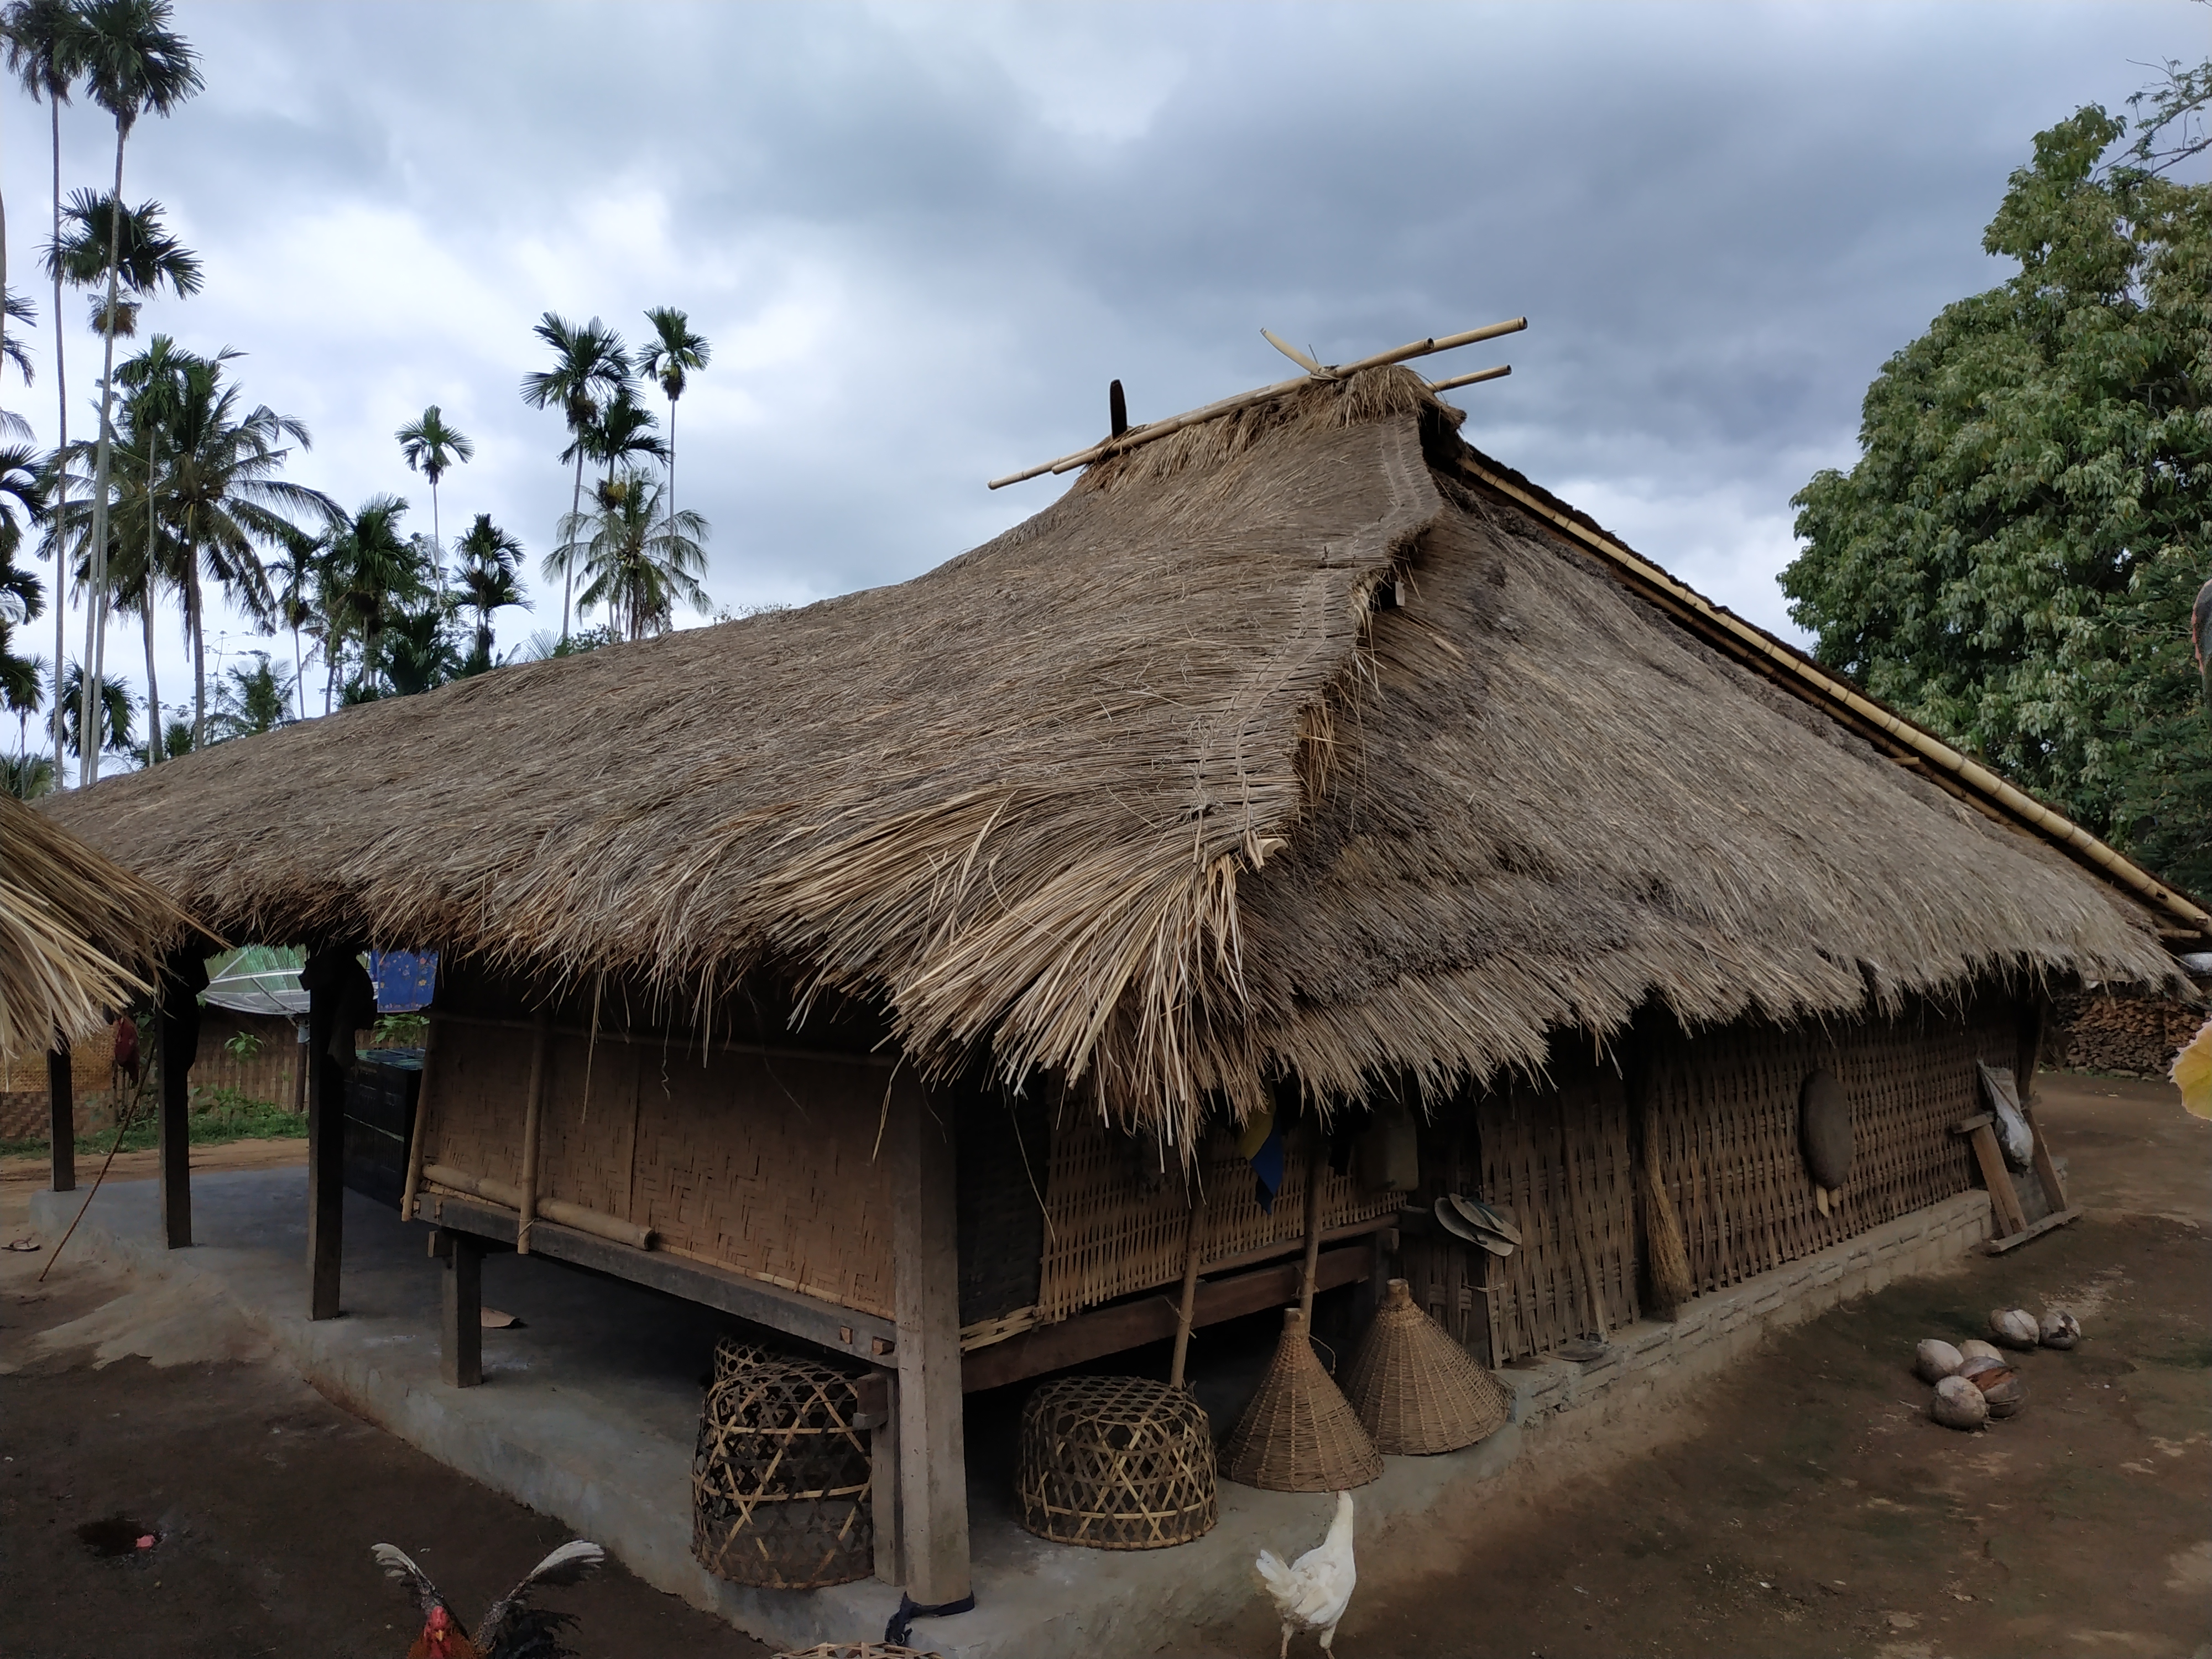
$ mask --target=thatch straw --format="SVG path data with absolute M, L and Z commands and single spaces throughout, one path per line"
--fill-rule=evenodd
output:
M 1301 391 L 1104 462 L 1037 517 L 915 580 L 781 614 L 517 668 L 212 749 L 64 799 L 50 809 L 236 937 L 434 946 L 539 972 L 611 975 L 702 1003 L 763 968 L 884 1009 L 896 1042 L 939 1075 L 986 1051 L 1006 1080 L 1048 1071 L 1088 1085 L 1108 1115 L 1188 1146 L 1210 1096 L 1249 1109 L 1288 1071 L 1325 1103 L 1401 1070 L 1437 1088 L 1542 1061 L 1553 1027 L 1611 1032 L 1652 997 L 1691 1023 L 1851 1014 L 1993 974 L 2154 981 L 2172 972 L 2141 915 L 2040 843 L 1988 823 L 1654 612 L 1529 514 L 1473 481 L 1450 413 L 1401 368 Z
M 147 994 L 162 951 L 191 926 L 170 898 L 10 796 L 0 795 L 0 1053 L 15 1054 L 43 1051 L 94 1036 L 132 996 Z

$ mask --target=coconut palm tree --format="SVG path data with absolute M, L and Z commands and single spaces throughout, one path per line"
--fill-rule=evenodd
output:
M 307 718 L 301 631 L 313 626 L 316 613 L 314 596 L 319 564 L 328 552 L 328 532 L 319 536 L 295 528 L 280 537 L 273 551 L 263 558 L 264 572 L 268 580 L 270 605 L 267 612 L 255 613 L 258 623 L 265 629 L 289 630 L 295 641 L 295 672 L 291 679 L 301 719 Z
M 34 371 L 21 333 L 0 332 L 0 363 L 15 367 L 27 389 L 33 384 Z M 27 328 L 35 325 L 35 308 L 29 301 L 12 289 L 6 289 L 4 305 L 0 307 L 0 315 L 11 321 L 21 323 Z M 0 410 L 0 441 L 30 441 L 33 434 L 27 420 L 12 411 Z
M 25 528 L 46 517 L 44 482 L 27 446 L 13 446 L 0 451 L 0 708 L 23 716 L 37 711 L 43 699 L 46 665 L 36 655 L 18 655 L 13 646 L 14 629 L 38 617 L 45 603 L 43 586 L 33 572 L 15 562 L 23 543 Z
M 597 513 L 572 514 L 563 527 L 567 537 L 552 558 L 562 572 L 580 571 L 586 580 L 580 607 L 606 606 L 616 637 L 630 641 L 667 631 L 678 600 L 704 614 L 711 605 L 697 578 L 706 568 L 701 542 L 708 532 L 706 520 L 693 511 L 661 515 L 662 488 L 644 473 L 630 470 L 602 489 Z
M 166 508 L 181 542 L 182 583 L 194 659 L 194 745 L 204 744 L 206 710 L 204 580 L 210 577 L 255 614 L 265 614 L 275 601 L 256 550 L 285 546 L 301 532 L 301 517 L 333 525 L 343 520 L 343 510 L 327 495 L 277 477 L 296 446 L 304 451 L 313 441 L 305 423 L 261 405 L 244 410 L 239 387 L 223 384 L 224 366 L 235 354 L 226 351 L 212 358 L 194 357 L 181 367 L 177 405 L 164 430 L 169 461 Z
M 549 310 L 532 331 L 556 354 L 553 368 L 525 375 L 520 395 L 532 408 L 561 407 L 571 440 L 560 459 L 575 463 L 570 518 L 580 511 L 581 471 L 587 452 L 582 439 L 599 417 L 601 406 L 629 387 L 634 374 L 623 340 L 595 317 L 579 328 Z M 564 589 L 562 634 L 568 635 L 574 580 Z
M 711 358 L 711 346 L 705 337 L 690 328 L 687 313 L 672 307 L 649 308 L 645 314 L 653 331 L 640 359 L 640 371 L 647 378 L 658 380 L 667 401 L 669 416 L 667 442 L 667 509 L 672 514 L 675 505 L 676 404 L 687 388 L 689 374 L 703 370 Z
M 410 471 L 420 470 L 432 489 L 434 518 L 433 538 L 438 548 L 436 579 L 439 592 L 444 592 L 443 557 L 444 550 L 439 513 L 439 484 L 443 473 L 455 462 L 465 464 L 473 459 L 475 449 L 472 440 L 444 422 L 439 405 L 428 406 L 419 419 L 400 428 L 395 434 Z
M 471 529 L 456 543 L 459 607 L 475 613 L 474 644 L 460 672 L 465 674 L 483 672 L 491 666 L 495 635 L 493 620 L 498 611 L 507 608 L 531 608 L 522 587 L 520 574 L 525 552 L 519 540 L 494 524 L 489 514 L 479 514 Z
M 51 136 L 52 239 L 57 245 L 62 238 L 59 107 L 69 102 L 84 70 L 84 29 L 77 0 L 13 0 L 0 15 L 0 40 L 4 40 L 5 64 L 34 100 L 43 99 L 49 107 Z M 57 453 L 68 451 L 68 398 L 65 364 L 65 334 L 61 299 L 62 276 L 58 270 L 52 276 L 58 421 Z M 65 653 L 67 594 L 58 562 L 55 600 L 55 662 L 61 662 Z M 58 698 L 52 724 L 53 775 L 58 779 L 63 767 L 64 726 Z M 66 503 L 67 475 L 57 472 L 56 508 Z
M 125 155 L 129 135 L 142 115 L 149 112 L 166 117 L 203 85 L 192 48 L 168 27 L 174 10 L 169 0 L 80 0 L 83 75 L 90 95 L 114 120 L 117 136 L 112 201 L 122 201 Z M 123 214 L 110 215 L 100 416 L 94 467 L 93 547 L 95 571 L 86 655 L 92 671 L 85 687 L 81 726 L 93 726 L 92 690 L 102 679 L 106 543 L 114 345 L 118 314 Z M 83 758 L 82 781 L 97 781 L 98 745 Z
M 203 361 L 179 349 L 170 336 L 156 334 L 146 351 L 125 362 L 117 373 L 126 391 L 123 409 L 124 441 L 118 452 L 118 477 L 138 483 L 135 493 L 127 482 L 112 511 L 118 519 L 114 557 L 125 544 L 139 549 L 130 572 L 118 573 L 113 580 L 118 603 L 140 613 L 150 710 L 160 710 L 154 632 L 155 601 L 164 576 L 174 583 L 181 547 L 166 518 L 159 469 L 163 430 L 179 414 L 185 395 L 184 372 L 187 363 Z M 159 763 L 162 744 L 149 749 L 149 764 Z M 133 520 L 127 536 L 119 526 L 124 517 Z M 217 362 L 239 355 L 226 350 Z M 163 541 L 167 543 L 168 558 L 163 559 Z

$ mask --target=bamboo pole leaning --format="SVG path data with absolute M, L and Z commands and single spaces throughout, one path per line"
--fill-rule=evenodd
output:
M 1142 446 L 1184 429 L 1285 395 L 1317 380 L 1336 381 L 1368 369 L 1411 360 L 1524 330 L 1528 323 L 1525 316 L 1445 337 L 1430 337 L 1344 365 L 1315 365 L 1298 377 L 1230 397 L 1169 419 L 1130 428 L 1122 434 L 1073 453 L 988 481 L 988 489 L 995 489 L 1048 473 L 1059 475 Z M 1269 334 L 1270 342 L 1302 365 L 1313 360 L 1286 347 Z M 1472 376 L 1452 384 L 1472 384 Z
M 520 1176 L 516 1253 L 528 1255 L 530 1231 L 536 1214 L 540 1129 L 551 1030 L 550 1016 L 542 1012 L 535 1018 Z

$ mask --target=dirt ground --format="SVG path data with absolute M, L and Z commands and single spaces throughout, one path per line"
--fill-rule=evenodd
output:
M 1775 1339 L 1752 1360 L 1654 1421 L 1546 1431 L 1476 1514 L 1427 1517 L 1363 1550 L 1360 1588 L 1337 1639 L 1344 1659 L 1660 1655 L 1858 1655 L 1872 1659 L 1968 1659 L 1979 1654 L 2212 1655 L 2212 1127 L 2187 1119 L 2163 1085 L 2046 1076 L 2043 1113 L 2086 1218 L 2016 1252 L 1866 1298 Z M 64 1260 L 44 1288 L 31 1285 L 44 1254 L 0 1255 L 0 1655 L 403 1655 L 413 1633 L 404 1607 L 369 1564 L 366 1541 L 398 1542 L 467 1604 L 489 1601 L 565 1533 L 560 1524 L 470 1484 L 257 1360 L 251 1344 L 212 1320 L 146 1321 L 123 1285 Z M 2025 1357 L 2031 1399 L 2021 1416 L 1972 1436 L 1936 1428 L 1906 1366 L 1918 1337 L 1978 1334 L 1990 1307 L 2070 1305 L 2087 1332 L 2078 1350 Z M 621 1572 L 563 1597 L 583 1618 L 574 1640 L 584 1654 L 760 1655 L 766 1650 Z M 1256 1590 L 1251 1613 L 1175 1650 L 1264 1659 L 1279 1638 Z M 0 1242 L 20 1234 L 38 1169 L 0 1166 Z M 297 1160 L 296 1143 L 204 1148 L 200 1168 Z M 154 1548 L 101 1555 L 152 1532 Z

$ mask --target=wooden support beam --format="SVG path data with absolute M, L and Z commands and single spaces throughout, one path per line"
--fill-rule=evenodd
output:
M 532 1226 L 532 1255 L 563 1261 L 736 1316 L 843 1356 L 868 1361 L 877 1342 L 890 1349 L 897 1334 L 894 1322 L 707 1263 L 654 1249 L 647 1251 L 538 1218 Z M 478 1197 L 463 1197 L 426 1188 L 417 1202 L 422 1218 L 503 1244 L 514 1244 L 519 1219 L 516 1210 Z
M 200 1026 L 198 992 L 208 982 L 204 963 L 195 953 L 188 952 L 167 963 L 157 978 L 155 1033 L 159 1091 L 157 1105 L 160 1195 L 165 1245 L 170 1249 L 187 1248 L 193 1243 L 189 1164 L 189 1075 L 197 1054 Z
M 955 1151 L 950 1103 L 933 1103 L 917 1077 L 902 1070 L 891 1079 L 881 1153 L 889 1169 L 892 1192 L 895 1302 L 897 1316 L 898 1504 L 905 1590 L 918 1605 L 936 1606 L 959 1601 L 972 1594 L 959 1327 Z
M 483 1249 L 482 1241 L 471 1234 L 441 1228 L 433 1236 L 434 1253 L 441 1261 L 441 1378 L 449 1388 L 472 1388 L 482 1383 L 482 1310 L 481 1279 Z
M 1074 1316 L 966 1354 L 962 1364 L 963 1389 L 974 1393 L 1171 1337 L 1178 1331 L 1179 1309 L 1163 1293 Z M 1295 1304 L 1299 1300 L 1304 1273 L 1303 1261 L 1293 1261 L 1199 1284 L 1194 1299 L 1192 1322 L 1194 1329 L 1259 1311 Z M 1372 1274 L 1380 1244 L 1389 1243 L 1390 1235 L 1379 1234 L 1319 1255 L 1314 1282 L 1321 1291 L 1364 1279 Z
M 2004 1163 L 2002 1153 L 1995 1136 L 1992 1115 L 1984 1112 L 1953 1126 L 1953 1133 L 1967 1134 L 1991 1200 L 2001 1237 L 2020 1233 L 2027 1227 L 2025 1214 Z
M 873 1572 L 877 1579 L 895 1588 L 907 1583 L 906 1555 L 902 1545 L 899 1495 L 901 1488 L 898 1473 L 900 1466 L 898 1381 L 896 1370 L 879 1370 L 872 1374 L 883 1390 L 882 1409 L 871 1432 L 871 1504 L 874 1546 Z
M 72 1060 L 70 1046 L 64 1043 L 48 1053 L 47 1067 L 50 1101 L 50 1189 L 58 1193 L 75 1190 L 74 1140 L 75 1135 Z
M 2056 1211 L 2008 1237 L 1985 1241 L 1982 1248 L 1984 1253 L 1993 1255 L 2004 1254 L 2044 1234 L 2070 1223 L 2082 1213 L 2079 1209 L 2067 1208 Z
M 334 1044 L 349 1055 L 355 1038 L 351 1021 L 360 1010 L 360 982 L 367 980 L 350 948 L 340 946 L 316 954 L 301 976 L 310 993 L 307 1052 L 304 1058 L 309 1073 L 307 1264 L 310 1284 L 310 1319 L 319 1321 L 338 1316 L 343 1247 L 344 1127 L 344 1100 L 348 1067 L 331 1056 Z

